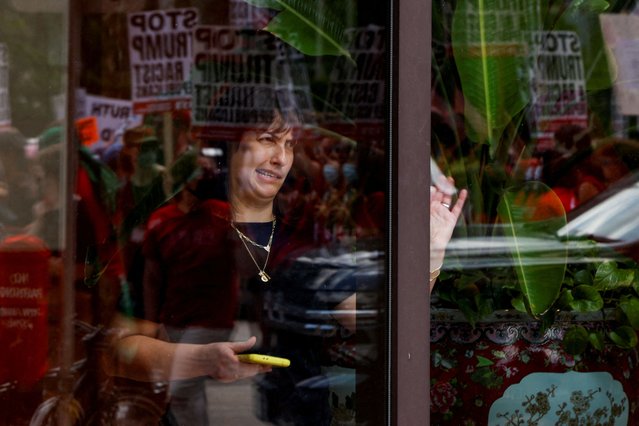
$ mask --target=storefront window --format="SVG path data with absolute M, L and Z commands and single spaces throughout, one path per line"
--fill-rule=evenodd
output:
M 431 424 L 504 424 L 580 422 L 596 418 L 598 423 L 636 424 L 634 379 L 636 375 L 638 315 L 637 246 L 639 231 L 637 185 L 639 150 L 635 78 L 637 51 L 636 25 L 639 18 L 634 1 L 537 1 L 434 1 L 432 5 L 431 156 L 444 175 L 454 176 L 456 187 L 470 190 L 464 218 L 448 248 L 444 269 L 431 298 Z
M 232 0 L 44 2 L 0 0 L 0 328 L 7 358 L 0 363 L 0 411 L 10 424 L 267 424 L 340 425 L 385 423 L 388 410 L 388 224 L 389 2 Z

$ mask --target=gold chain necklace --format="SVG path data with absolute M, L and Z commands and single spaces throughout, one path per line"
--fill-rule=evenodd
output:
M 235 226 L 232 221 L 232 225 L 235 230 L 240 238 L 244 242 L 248 242 L 255 246 L 264 250 L 268 253 L 270 253 L 271 245 L 274 233 L 276 221 L 275 217 L 272 222 L 272 228 L 270 236 L 267 245 L 262 245 L 256 242 L 250 238 L 242 232 Z
M 268 242 L 266 246 L 257 243 L 243 233 L 235 226 L 234 222 L 231 222 L 231 226 L 236 232 L 246 249 L 249 255 L 253 261 L 259 272 L 258 274 L 260 278 L 264 283 L 268 282 L 271 278 L 265 271 L 269 259 L 271 246 L 274 234 L 275 227 L 277 219 L 273 218 L 271 233 Z M 253 245 L 260 248 L 264 249 L 267 253 L 266 259 L 262 268 L 260 268 L 256 260 L 248 246 L 247 241 Z

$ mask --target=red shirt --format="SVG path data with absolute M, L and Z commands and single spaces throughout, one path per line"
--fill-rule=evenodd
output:
M 158 303 L 159 321 L 167 325 L 176 327 L 199 326 L 214 328 L 231 328 L 236 314 L 239 288 L 231 242 L 230 242 L 232 227 L 227 219 L 229 210 L 228 204 L 217 200 L 207 200 L 186 214 L 172 204 L 163 207 L 154 212 L 149 219 L 143 249 L 143 253 L 148 260 L 154 262 L 161 268 L 162 282 L 157 282 L 159 298 Z

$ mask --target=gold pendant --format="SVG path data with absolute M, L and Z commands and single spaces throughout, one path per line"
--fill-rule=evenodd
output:
M 270 280 L 270 276 L 264 271 L 260 271 L 259 273 L 260 279 L 261 277 L 262 282 L 266 283 L 267 282 Z

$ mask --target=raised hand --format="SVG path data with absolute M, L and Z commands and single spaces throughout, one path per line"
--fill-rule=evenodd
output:
M 443 261 L 446 247 L 452 236 L 453 231 L 461 213 L 468 194 L 466 190 L 461 190 L 456 200 L 453 205 L 452 199 L 452 195 L 447 194 L 431 185 L 430 198 L 430 264 L 431 278 L 441 268 Z M 452 184 L 453 182 L 452 177 L 447 180 Z M 431 288 L 434 281 L 433 279 L 431 283 Z

